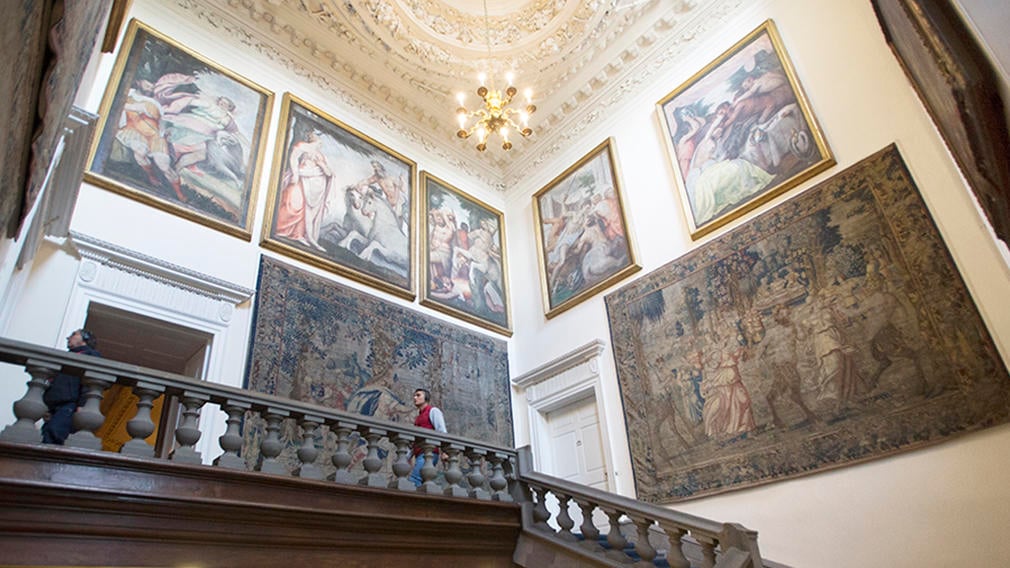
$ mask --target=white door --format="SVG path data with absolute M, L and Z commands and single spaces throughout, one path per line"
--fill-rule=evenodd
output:
M 548 452 L 551 471 L 545 471 L 550 475 L 605 491 L 608 490 L 608 475 L 605 464 L 596 401 L 595 397 L 588 397 L 547 413 L 545 420 L 550 441 Z M 582 521 L 581 509 L 573 502 L 569 503 L 569 513 L 575 524 L 573 531 L 579 532 Z M 558 510 L 558 501 L 552 495 L 546 503 L 552 515 L 550 523 L 557 530 L 554 515 Z M 597 510 L 593 516 L 594 525 L 598 527 L 607 526 L 607 517 Z
M 556 477 L 607 491 L 607 476 L 600 433 L 596 401 L 592 396 L 547 413 L 546 418 L 550 440 L 552 472 L 547 472 Z

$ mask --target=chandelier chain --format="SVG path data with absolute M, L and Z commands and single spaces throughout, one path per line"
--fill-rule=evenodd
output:
M 493 133 L 502 138 L 502 148 L 507 151 L 513 146 L 508 137 L 510 131 L 515 131 L 525 138 L 531 135 L 533 131 L 529 126 L 529 117 L 537 108 L 531 103 L 532 93 L 528 88 L 525 93 L 527 105 L 521 110 L 510 107 L 513 97 L 519 92 L 513 84 L 513 74 L 510 70 L 506 76 L 508 86 L 505 90 L 495 89 L 493 81 L 485 83 L 489 74 L 481 73 L 479 86 L 475 92 L 482 100 L 483 106 L 471 111 L 464 106 L 464 93 L 458 93 L 459 106 L 456 111 L 459 124 L 458 137 L 466 139 L 476 134 L 478 139 L 477 150 L 483 152 L 486 148 L 487 138 Z M 493 67 L 490 34 L 490 20 L 487 5 L 487 0 L 483 0 L 483 4 L 488 66 Z M 468 119 L 476 119 L 473 124 L 467 127 Z

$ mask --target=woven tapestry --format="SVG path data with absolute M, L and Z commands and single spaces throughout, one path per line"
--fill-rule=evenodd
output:
M 892 145 L 739 228 L 711 241 L 606 297 L 606 301 L 639 499 L 657 503 L 668 503 L 771 482 L 895 454 L 1007 421 L 1010 413 L 1010 378 L 897 149 Z
M 501 446 L 513 447 L 512 426 L 506 342 L 457 327 L 298 269 L 264 256 L 260 268 L 253 335 L 246 389 L 412 425 L 417 412 L 411 401 L 414 389 L 424 387 L 432 392 L 432 403 L 443 410 L 449 433 Z M 259 438 L 261 424 L 255 423 L 247 431 L 247 440 Z M 285 437 L 292 445 L 297 443 L 293 424 L 286 425 Z M 257 444 L 250 445 L 244 455 L 249 462 L 255 460 Z M 332 448 L 332 433 L 324 443 L 324 450 Z M 292 464 L 298 460 L 285 451 Z

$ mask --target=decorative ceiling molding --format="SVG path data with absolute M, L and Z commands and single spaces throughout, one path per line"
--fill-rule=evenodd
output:
M 744 3 L 739 0 L 487 0 L 490 35 L 485 34 L 483 3 L 472 0 L 174 0 L 177 6 L 200 26 L 228 36 L 295 75 L 336 96 L 342 106 L 367 121 L 377 139 L 406 140 L 460 174 L 500 192 L 517 185 L 524 172 L 557 156 L 622 101 L 641 91 L 641 84 L 654 80 L 703 33 L 713 31 Z M 453 118 L 455 93 L 475 86 L 478 69 L 500 74 L 513 67 L 518 73 L 517 87 L 532 86 L 538 111 L 530 122 L 536 134 L 507 152 L 490 151 L 477 155 L 470 142 L 456 138 Z

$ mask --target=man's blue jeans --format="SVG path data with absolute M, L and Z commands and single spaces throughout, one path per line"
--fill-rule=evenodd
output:
M 421 487 L 423 480 L 420 473 L 425 464 L 425 456 L 421 454 L 415 457 L 415 464 L 408 478 L 414 483 L 416 487 Z M 438 455 L 434 453 L 432 463 L 433 466 L 438 463 Z
M 73 416 L 77 407 L 76 400 L 71 402 L 63 403 L 52 409 L 50 418 L 42 426 L 42 433 L 43 443 L 63 445 L 68 436 L 74 431 L 73 426 Z

